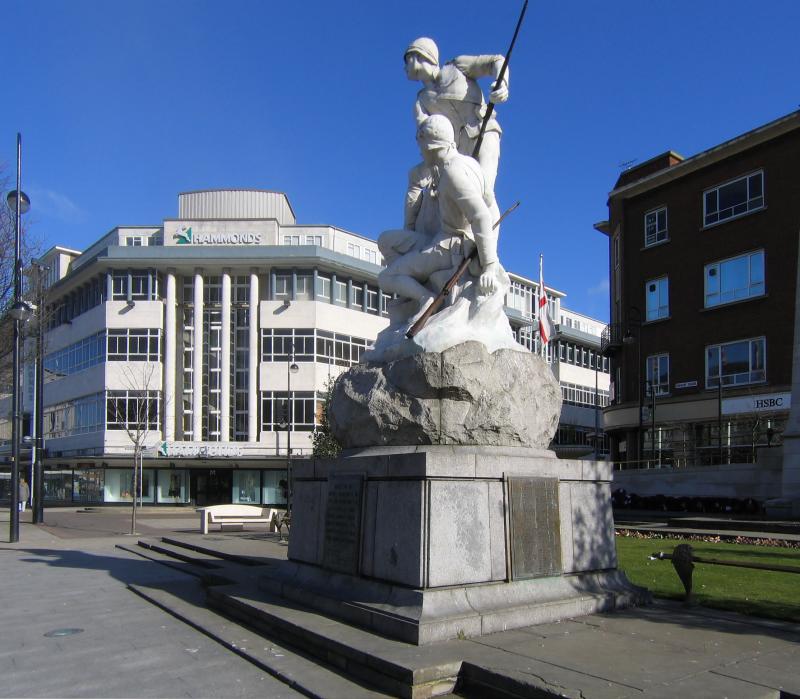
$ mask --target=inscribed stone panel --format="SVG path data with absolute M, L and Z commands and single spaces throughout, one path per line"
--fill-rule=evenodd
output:
M 513 477 L 508 479 L 509 491 L 510 515 L 511 575 L 514 580 L 557 575 L 562 572 L 559 512 L 558 478 L 523 478 Z

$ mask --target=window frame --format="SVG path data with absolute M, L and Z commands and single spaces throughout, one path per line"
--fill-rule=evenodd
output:
M 766 292 L 766 273 L 765 250 L 762 248 L 712 262 L 704 266 L 704 308 L 713 308 L 764 296 Z M 747 295 L 731 298 L 726 300 L 722 299 L 724 292 L 722 288 L 723 265 L 747 258 L 748 273 Z M 709 303 L 709 280 L 710 276 L 719 276 L 719 289 L 716 294 L 720 300 L 716 303 Z M 753 283 L 753 259 L 756 255 L 761 257 L 761 281 Z M 760 285 L 761 289 L 758 293 L 752 293 L 753 288 Z M 715 275 L 709 274 L 715 267 L 717 271 Z M 732 291 L 735 295 L 736 288 Z
M 766 208 L 764 168 L 762 168 L 731 179 L 716 186 L 705 189 L 702 194 L 703 214 L 703 228 L 712 227 Z M 719 194 L 722 189 L 732 186 L 744 180 L 746 181 L 747 190 L 746 201 L 727 208 L 723 211 L 731 210 L 731 213 L 723 218 L 720 212 L 719 201 Z M 760 195 L 750 196 L 750 179 L 756 176 L 760 176 Z M 712 194 L 716 195 L 716 207 L 715 212 L 709 213 L 708 206 L 708 197 Z M 745 205 L 745 210 L 735 213 L 735 208 Z M 716 220 L 709 221 L 709 216 L 716 215 Z M 761 200 L 756 204 L 752 203 Z
M 653 394 L 651 387 L 655 385 L 656 388 L 655 397 L 666 396 L 670 395 L 670 357 L 669 353 L 657 353 L 659 354 L 648 355 L 645 362 L 646 396 L 652 396 Z M 656 366 L 658 376 L 661 377 L 661 363 L 663 360 L 666 364 L 666 383 L 657 382 L 651 381 L 651 370 L 653 366 Z M 657 362 L 657 367 L 653 361 Z
M 766 336 L 765 335 L 708 345 L 705 348 L 705 381 L 706 389 L 718 389 L 721 384 L 722 388 L 765 383 L 767 379 L 766 374 L 767 369 Z M 742 381 L 734 380 L 739 376 L 743 376 L 745 372 L 722 374 L 722 349 L 728 346 L 744 344 L 748 343 L 748 380 Z M 712 378 L 709 373 L 709 352 L 715 349 L 718 351 L 717 360 L 719 368 L 719 374 Z M 761 369 L 753 369 L 753 355 L 754 343 L 761 343 Z M 725 376 L 734 377 L 732 381 L 724 381 Z M 761 374 L 760 378 L 753 378 L 753 374 Z
M 644 214 L 644 246 L 647 248 L 669 241 L 668 214 L 666 205 L 652 209 Z M 655 231 L 653 239 L 651 241 L 648 229 L 648 217 L 654 216 L 655 220 Z M 659 216 L 663 211 L 664 225 L 663 230 L 658 227 Z M 663 233 L 663 237 L 658 236 Z
M 662 320 L 670 317 L 669 288 L 669 275 L 662 275 L 662 276 L 646 280 L 644 285 L 645 301 L 645 322 L 652 322 Z M 656 308 L 656 313 L 655 317 L 651 317 L 651 309 L 648 301 L 649 285 L 654 283 L 659 287 L 656 292 L 658 294 L 659 304 Z M 660 287 L 662 282 L 666 285 L 666 305 L 660 304 L 661 291 Z M 662 313 L 662 308 L 665 311 Z

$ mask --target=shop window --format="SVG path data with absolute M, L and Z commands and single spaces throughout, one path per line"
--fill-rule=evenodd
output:
M 181 469 L 159 469 L 157 483 L 157 495 L 159 503 L 166 503 L 183 504 L 189 502 L 188 471 Z
M 232 502 L 239 504 L 261 504 L 260 470 L 233 470 L 233 485 Z

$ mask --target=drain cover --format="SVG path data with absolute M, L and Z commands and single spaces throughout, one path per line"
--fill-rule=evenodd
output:
M 61 637 L 74 635 L 83 632 L 84 630 L 80 628 L 63 628 L 49 631 L 44 634 L 45 637 Z

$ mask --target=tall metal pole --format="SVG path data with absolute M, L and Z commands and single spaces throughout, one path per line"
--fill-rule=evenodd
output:
M 643 382 L 641 357 L 642 333 L 641 318 L 638 323 L 637 342 L 637 373 L 638 395 L 638 420 L 637 443 L 637 459 L 639 462 L 638 466 L 641 467 L 643 447 L 643 395 L 642 386 Z
M 293 428 L 293 407 L 291 389 L 291 368 L 293 360 L 294 348 L 292 343 L 292 348 L 290 353 L 287 358 L 287 513 L 291 513 L 292 499 L 291 445 L 291 436 Z
M 45 323 L 44 310 L 44 280 L 43 276 L 48 267 L 43 265 L 37 265 L 38 314 L 38 330 L 37 334 L 35 402 L 37 407 L 34 413 L 36 438 L 34 443 L 36 456 L 32 489 L 33 495 L 32 520 L 34 524 L 42 524 L 44 520 L 43 512 L 44 508 L 43 463 L 45 446 L 44 441 L 44 403 L 43 399 L 44 387 L 44 327 Z
M 13 323 L 12 388 L 12 455 L 11 474 L 9 543 L 19 542 L 19 471 L 21 426 L 20 421 L 20 370 L 21 348 L 21 320 L 15 316 Z M 15 219 L 15 252 L 14 275 L 14 306 L 18 307 L 21 302 L 22 265 L 21 260 L 21 211 L 22 207 L 21 178 L 21 134 L 17 133 L 17 169 Z

